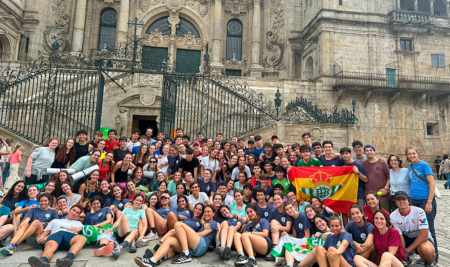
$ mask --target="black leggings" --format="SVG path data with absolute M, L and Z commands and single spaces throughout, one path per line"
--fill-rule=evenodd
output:
M 42 175 L 42 179 L 38 181 L 37 179 L 37 175 L 31 174 L 30 177 L 25 177 L 25 183 L 28 185 L 37 184 L 41 184 L 45 183 L 49 180 L 50 176 L 48 175 Z

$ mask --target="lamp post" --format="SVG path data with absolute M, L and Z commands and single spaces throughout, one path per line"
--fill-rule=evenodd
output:
M 358 120 L 358 119 L 355 114 L 355 110 L 356 102 L 353 98 L 352 100 L 353 112 L 353 116 L 354 124 L 357 124 Z
M 277 91 L 275 95 L 276 99 L 275 97 L 274 101 L 277 112 L 277 120 L 279 116 L 279 109 L 281 105 L 282 99 L 280 99 L 281 93 L 279 92 L 279 88 L 278 86 Z

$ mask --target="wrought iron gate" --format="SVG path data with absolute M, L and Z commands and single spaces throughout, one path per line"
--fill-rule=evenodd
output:
M 193 136 L 200 132 L 207 136 L 212 136 L 218 133 L 222 133 L 227 140 L 233 136 L 240 136 L 270 124 L 277 120 L 275 107 L 265 100 L 263 95 L 255 93 L 245 85 L 237 80 L 220 80 L 214 79 L 209 76 L 193 75 L 165 74 L 163 84 L 161 118 L 161 128 L 163 132 L 170 133 L 178 127 L 184 128 L 186 134 Z
M 95 130 L 100 127 L 104 80 L 102 75 L 97 71 L 74 69 L 62 69 L 54 66 L 50 63 L 37 66 L 27 71 L 21 70 L 7 71 L 0 88 L 0 127 L 1 127 L 37 144 L 41 144 L 51 137 L 56 137 L 62 140 L 72 137 L 78 129 L 85 129 L 89 132 L 89 136 L 93 136 Z

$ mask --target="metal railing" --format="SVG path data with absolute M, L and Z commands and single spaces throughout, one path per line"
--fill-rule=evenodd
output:
M 349 85 L 365 87 L 382 88 L 397 88 L 415 90 L 440 91 L 450 91 L 450 79 L 428 77 L 384 74 L 352 72 L 341 72 L 336 75 L 336 85 Z
M 390 13 L 390 17 L 391 23 L 395 22 L 399 22 L 403 23 L 407 22 L 414 23 L 422 23 L 430 21 L 430 14 L 428 13 L 419 12 L 411 11 L 401 11 L 395 10 Z

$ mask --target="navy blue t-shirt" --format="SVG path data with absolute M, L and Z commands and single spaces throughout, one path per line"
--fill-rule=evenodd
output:
M 285 212 L 279 213 L 277 208 L 275 206 L 274 209 L 270 212 L 268 221 L 271 222 L 272 220 L 276 220 L 277 221 L 284 227 L 285 227 L 287 222 L 290 221 L 292 221 L 292 217 L 288 216 Z
M 185 216 L 189 218 L 193 218 L 193 214 L 189 209 L 186 209 L 182 210 L 176 210 L 175 215 L 177 216 L 181 215 Z
M 184 220 L 183 219 L 183 223 L 185 223 L 187 225 L 196 232 L 199 231 L 199 230 L 202 226 L 200 222 L 192 218 L 189 218 L 189 217 Z
M 273 198 L 274 193 L 273 192 L 273 187 L 268 185 L 267 184 L 267 189 L 265 190 L 266 196 L 266 201 L 267 203 L 272 196 Z M 257 202 L 256 193 L 256 189 L 261 188 L 261 187 L 262 186 L 258 185 L 254 187 L 252 194 L 252 198 L 256 200 Z
M 11 212 L 12 211 L 13 211 L 17 208 L 20 201 L 19 202 L 19 197 L 15 197 L 9 200 L 5 198 L 3 200 L 1 203 L 3 205 L 9 208 Z
M 265 218 L 267 221 L 269 218 L 269 216 L 271 212 L 274 208 L 275 207 L 267 203 L 266 206 L 266 208 L 262 208 L 256 203 L 255 203 L 257 210 L 258 213 L 261 218 Z
M 138 183 L 136 183 L 135 187 L 143 186 L 146 187 L 144 186 L 149 186 L 150 184 L 149 180 L 146 178 L 142 177 Z
M 169 208 L 161 208 L 156 210 L 156 211 L 163 219 L 167 219 L 167 216 L 169 212 L 173 212 L 174 214 L 178 214 L 177 213 L 176 209 L 172 207 L 167 207 Z
M 358 227 L 357 228 L 356 222 L 352 221 L 351 220 L 345 228 L 346 231 L 351 234 L 354 241 L 360 244 L 363 244 L 366 240 L 369 235 L 372 234 L 374 227 L 371 223 L 366 223 L 366 226 Z
M 345 232 L 341 232 L 337 237 L 333 234 L 328 236 L 323 247 L 324 247 L 327 251 L 329 247 L 333 247 L 337 249 L 338 249 L 341 244 L 343 240 L 348 240 L 349 244 L 347 248 L 342 255 L 347 262 L 352 266 L 355 266 L 353 262 L 353 257 L 354 259 L 355 253 L 354 246 L 352 237 L 349 233 Z
M 94 213 L 92 213 L 86 214 L 85 220 L 84 221 L 84 225 L 96 225 L 105 222 L 108 214 L 112 214 L 111 210 L 108 208 L 101 208 L 100 210 Z
M 112 203 L 111 204 L 111 199 L 107 199 L 104 205 L 104 207 L 108 207 L 112 205 L 116 206 L 119 209 L 117 210 L 123 211 L 125 207 L 125 204 L 130 203 L 130 200 L 126 199 L 120 200 L 114 199 Z
M 209 221 L 209 225 L 211 229 L 211 233 L 210 233 L 206 236 L 204 238 L 206 242 L 206 246 L 209 247 L 209 246 L 215 238 L 216 234 L 218 230 L 218 226 L 216 221 L 211 221 L 210 223 Z M 205 230 L 205 227 L 204 227 L 207 223 L 205 223 L 200 229 L 198 232 L 201 232 Z
M 33 208 L 28 212 L 27 217 L 28 218 L 30 218 L 30 223 L 31 223 L 35 220 L 37 220 L 43 223 L 48 223 L 52 221 L 54 219 L 60 219 L 56 210 L 46 209 L 48 210 L 43 210 L 39 208 Z
M 344 166 L 345 162 L 340 156 L 335 159 L 328 160 L 324 157 L 326 156 L 324 155 L 318 158 L 322 163 L 322 164 L 324 167 L 339 166 Z
M 364 167 L 363 166 L 359 161 L 355 160 L 352 164 L 347 164 L 349 163 L 344 162 L 344 166 L 357 166 L 358 169 L 361 174 L 367 177 L 367 174 Z M 359 178 L 358 187 L 358 194 L 357 199 L 364 199 L 365 182 L 363 181 Z
M 262 218 L 260 218 L 260 222 L 257 224 L 255 226 L 252 230 L 252 232 L 263 232 L 264 229 L 266 229 L 270 231 L 269 223 L 266 219 Z M 249 222 L 246 227 L 246 232 L 250 232 L 250 228 L 252 227 L 253 222 Z
M 167 157 L 168 160 L 169 168 L 175 171 L 178 171 L 179 169 L 179 168 L 178 164 L 181 159 L 181 156 L 172 157 L 170 153 Z
M 239 222 L 237 218 L 233 217 L 225 220 L 227 221 L 229 226 L 236 226 L 238 222 Z
M 314 222 L 315 221 L 312 221 L 308 219 L 310 223 L 311 227 L 310 230 L 310 235 L 312 236 L 316 233 L 321 231 L 319 230 Z
M 211 196 L 211 192 L 215 192 L 216 190 L 215 183 L 211 180 L 207 183 L 205 183 L 204 179 L 198 179 L 198 183 L 200 184 L 200 192 L 202 192 L 206 193 L 209 198 Z
M 293 220 L 293 226 L 297 233 L 297 238 L 304 238 L 305 234 L 304 230 L 312 228 L 309 220 L 304 212 L 298 212 L 298 216 L 297 218 Z

